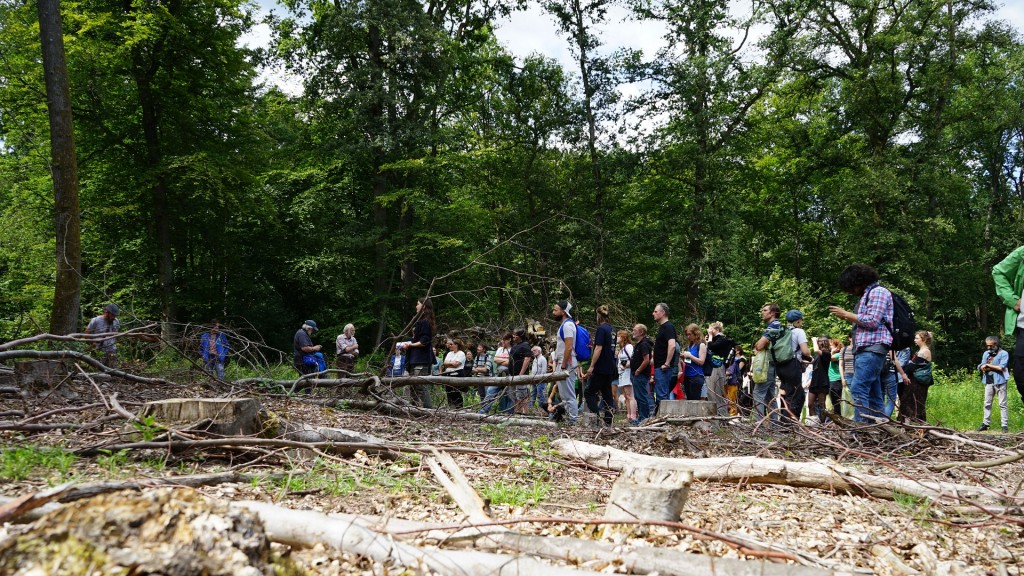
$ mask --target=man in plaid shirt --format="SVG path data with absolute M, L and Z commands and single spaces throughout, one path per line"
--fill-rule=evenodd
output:
M 831 314 L 853 325 L 853 345 L 856 352 L 854 360 L 854 376 L 849 385 L 854 405 L 854 421 L 869 422 L 865 415 L 884 416 L 881 373 L 892 342 L 893 304 L 891 291 L 879 285 L 879 273 L 869 265 L 855 264 L 846 268 L 840 275 L 839 286 L 843 291 L 860 297 L 855 313 L 836 306 L 828 307 Z

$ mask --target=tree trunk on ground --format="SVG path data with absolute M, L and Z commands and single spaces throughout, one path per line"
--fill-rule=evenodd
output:
M 56 280 L 49 330 L 55 334 L 68 334 L 77 332 L 80 313 L 81 262 L 79 187 L 71 105 L 59 0 L 38 0 L 38 12 L 42 53 L 49 117 L 51 149 L 51 174 L 54 185 L 54 209 L 56 244 Z
M 868 495 L 883 499 L 892 500 L 900 494 L 915 496 L 940 504 L 949 503 L 962 503 L 966 500 L 982 504 L 1001 504 L 998 492 L 986 487 L 957 484 L 921 479 L 881 477 L 861 472 L 835 463 L 813 462 L 792 462 L 776 459 L 753 457 L 728 457 L 693 459 L 654 457 L 568 439 L 553 441 L 552 446 L 563 456 L 578 457 L 595 466 L 621 471 L 632 467 L 639 466 L 678 470 L 692 470 L 695 480 L 755 484 L 775 484 L 813 488 L 857 495 Z

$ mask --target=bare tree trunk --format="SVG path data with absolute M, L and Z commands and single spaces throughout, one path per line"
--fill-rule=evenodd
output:
M 81 253 L 80 237 L 79 188 L 71 106 L 59 0 L 38 0 L 38 13 L 50 128 L 51 152 L 51 174 L 54 185 L 54 206 L 56 245 L 56 281 L 49 329 L 52 334 L 68 334 L 76 332 L 80 313 Z

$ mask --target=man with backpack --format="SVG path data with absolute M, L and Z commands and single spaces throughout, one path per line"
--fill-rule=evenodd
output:
M 654 344 L 653 353 L 654 370 L 653 379 L 655 387 L 655 402 L 656 406 L 663 400 L 668 399 L 672 388 L 675 384 L 678 375 L 679 359 L 676 353 L 678 335 L 673 323 L 669 319 L 669 309 L 667 303 L 657 303 L 652 313 L 653 318 L 659 325 Z M 653 412 L 657 414 L 657 406 Z
M 831 314 L 853 325 L 852 331 L 855 351 L 854 364 L 855 368 L 853 381 L 848 385 L 854 404 L 854 420 L 858 422 L 873 422 L 866 416 L 884 417 L 884 406 L 881 373 L 893 342 L 894 320 L 894 302 L 892 292 L 879 284 L 879 273 L 873 268 L 864 264 L 854 264 L 849 266 L 839 275 L 839 287 L 846 293 L 860 297 L 854 313 L 837 306 L 828 306 Z
M 753 393 L 754 410 L 758 420 L 762 420 L 774 409 L 770 407 L 775 402 L 776 392 L 776 370 L 774 356 L 770 354 L 768 364 L 766 381 L 758 383 L 756 378 Z M 770 353 L 768 349 L 780 336 L 784 329 L 779 319 L 781 308 L 777 303 L 766 303 L 761 310 L 762 319 L 766 322 L 766 327 L 762 336 L 755 344 L 755 352 Z M 772 419 L 777 421 L 778 415 L 774 413 Z
M 576 325 L 570 314 L 571 306 L 566 300 L 561 300 L 553 306 L 552 315 L 561 322 L 557 334 L 556 347 L 554 357 L 556 361 L 554 369 L 568 372 L 568 378 L 557 383 L 558 393 L 562 401 L 562 406 L 568 415 L 570 425 L 574 425 L 578 417 L 578 408 L 576 390 L 578 361 L 575 347 L 577 335 Z M 553 408 L 548 410 L 553 412 Z

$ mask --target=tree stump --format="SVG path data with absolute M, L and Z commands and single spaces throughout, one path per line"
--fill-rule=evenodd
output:
M 715 416 L 717 407 L 716 403 L 711 401 L 687 400 L 662 400 L 659 405 L 657 417 L 708 417 Z
M 185 399 L 177 398 L 151 402 L 143 406 L 140 417 L 145 418 L 152 415 L 155 424 L 169 428 L 194 427 L 203 422 L 202 430 L 224 436 L 252 436 L 262 434 L 268 426 L 269 419 L 263 411 L 260 403 L 254 399 Z
M 63 360 L 33 360 L 29 361 L 15 362 L 13 375 L 14 383 L 21 388 L 23 396 L 32 396 L 47 397 L 51 394 L 56 394 L 62 397 L 72 399 L 77 398 L 78 394 L 64 384 L 69 380 L 69 369 Z
M 164 574 L 168 575 L 207 574 L 211 576 L 262 576 L 266 574 L 294 574 L 296 566 L 290 560 L 275 558 L 261 521 L 254 514 L 205 497 L 192 490 L 162 488 L 139 494 L 129 491 L 103 495 L 67 504 L 37 521 L 24 533 L 0 542 L 0 574 L 45 574 L 59 576 L 90 574 Z
M 644 467 L 632 467 L 622 473 L 613 486 L 606 509 L 604 518 L 610 520 L 655 520 L 678 521 L 687 498 L 689 488 L 693 475 L 691 471 Z

